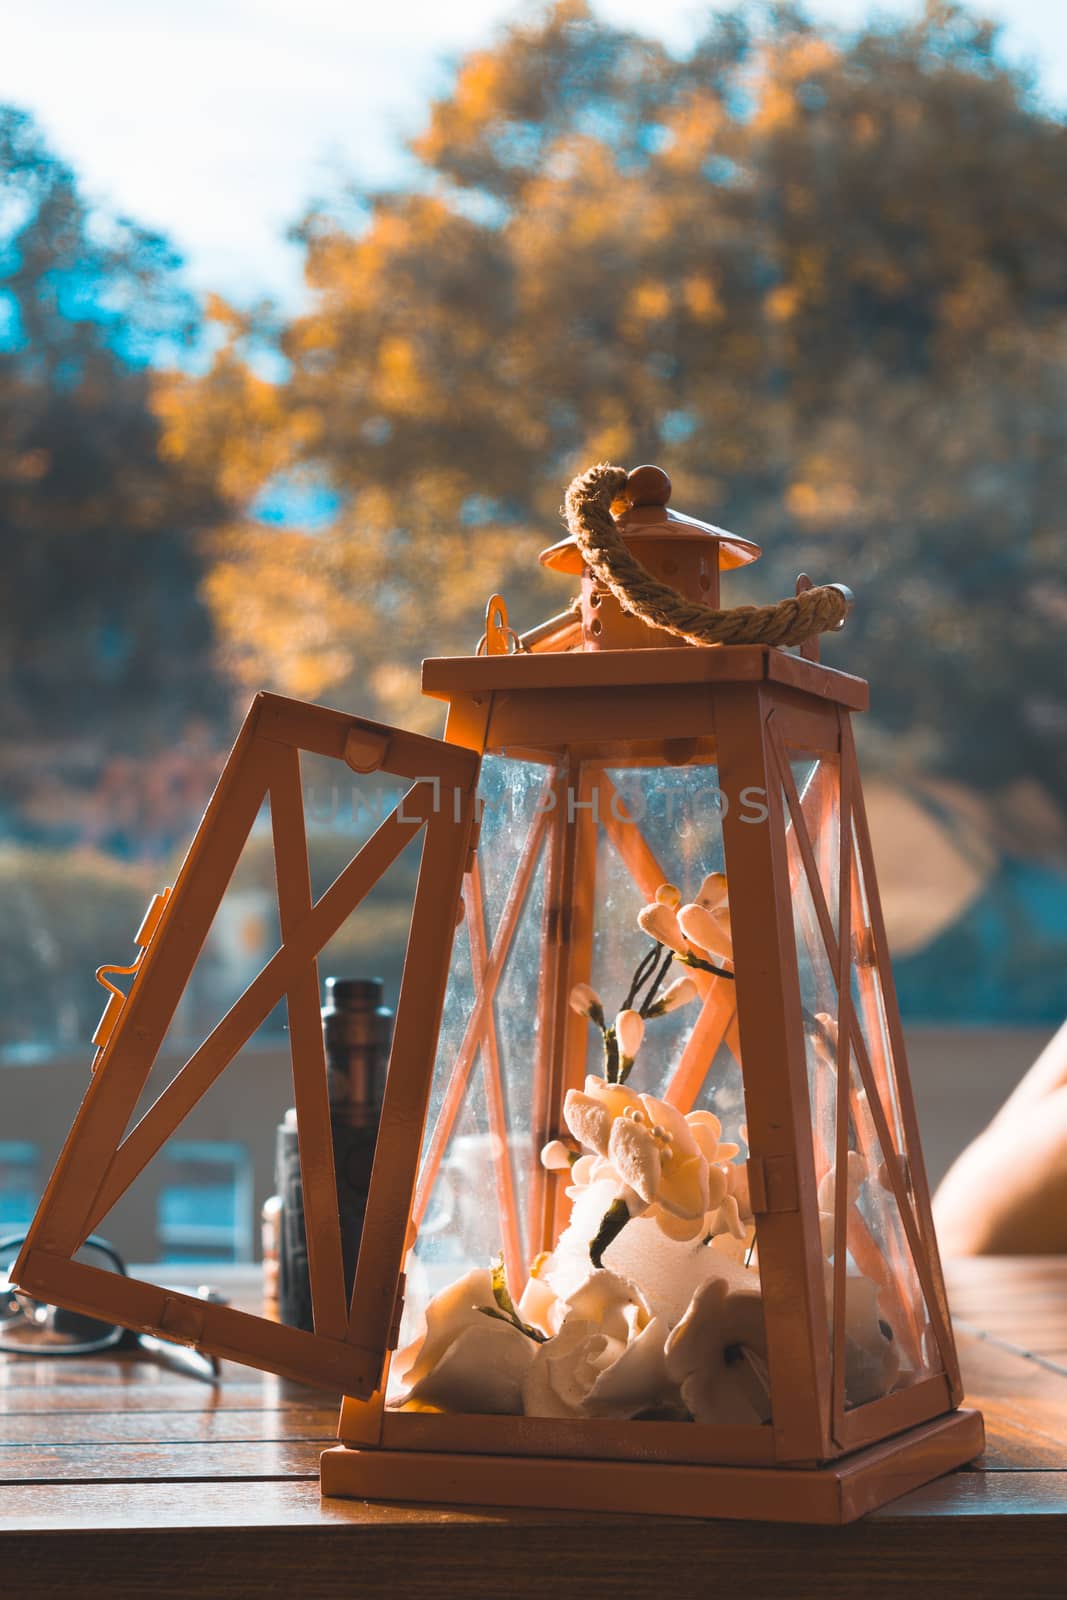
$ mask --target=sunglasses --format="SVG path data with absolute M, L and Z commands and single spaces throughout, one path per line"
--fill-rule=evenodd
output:
M 66 1308 L 40 1301 L 11 1284 L 10 1272 L 26 1237 L 22 1234 L 0 1237 L 0 1353 L 38 1358 L 85 1356 L 106 1351 L 139 1351 L 197 1377 L 217 1382 L 220 1369 L 219 1359 L 168 1341 L 133 1331 Z M 92 1234 L 75 1255 L 75 1261 L 126 1276 L 126 1267 L 117 1250 L 105 1240 Z M 227 1298 L 205 1284 L 193 1291 L 198 1297 L 219 1305 L 228 1303 Z

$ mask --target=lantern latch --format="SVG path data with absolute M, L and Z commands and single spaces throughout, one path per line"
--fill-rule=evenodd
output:
M 102 1052 L 113 1034 L 128 995 L 111 980 L 117 976 L 131 976 L 136 978 L 148 948 L 159 927 L 172 890 L 167 887 L 153 897 L 134 938 L 138 951 L 135 961 L 129 965 L 106 964 L 97 969 L 96 981 L 108 991 L 109 998 L 91 1041 L 98 1048 L 92 1064 L 92 1071 L 96 1070 Z
M 750 1156 L 747 1165 L 750 1200 L 754 1214 L 797 1212 L 799 1203 L 795 1161 L 791 1153 L 764 1157 Z

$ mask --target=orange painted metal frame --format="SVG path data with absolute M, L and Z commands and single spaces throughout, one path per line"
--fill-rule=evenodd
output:
M 451 702 L 445 742 L 265 695 L 253 707 L 133 983 L 15 1271 L 25 1288 L 76 1307 L 299 1378 L 343 1385 L 342 1447 L 323 1458 L 326 1492 L 846 1521 L 847 1517 L 969 1458 L 980 1446 L 980 1418 L 958 1412 L 958 1380 L 847 714 L 866 705 L 866 684 L 806 659 L 748 647 L 528 654 L 425 663 L 425 689 Z M 544 964 L 536 993 L 542 1045 L 535 1064 L 533 1115 L 555 1132 L 565 1090 L 585 1075 L 586 1025 L 566 1005 L 571 985 L 590 976 L 599 824 L 583 803 L 607 780 L 603 762 L 675 765 L 696 751 L 716 760 L 722 790 L 763 794 L 767 822 L 753 826 L 731 805 L 723 817 L 737 984 L 712 983 L 669 1093 L 677 1105 L 691 1103 L 723 1038 L 742 1060 L 773 1416 L 770 1428 L 434 1415 L 387 1411 L 381 1395 L 402 1307 L 404 1254 L 413 1242 L 474 1061 L 481 1053 L 492 1130 L 504 1139 L 496 1177 L 509 1268 L 516 1272 L 522 1249 L 494 1018 L 494 995 L 535 868 L 545 853 Z M 289 1006 L 315 1317 L 311 1335 L 104 1273 L 71 1260 L 82 1240 L 283 995 Z M 345 1307 L 319 1015 L 316 954 L 390 863 L 421 832 L 422 857 L 355 1290 Z M 854 1061 L 945 1370 L 864 1407 L 847 1410 L 843 1385 L 844 1245 L 855 1240 L 838 1184 L 832 1310 L 828 1327 L 816 1187 L 831 1158 L 843 1169 Z M 264 796 L 270 795 L 283 945 L 129 1135 L 129 1118 Z M 316 904 L 312 905 L 299 783 L 299 749 L 410 779 L 413 788 Z M 500 747 L 542 763 L 558 804 L 536 818 L 520 853 L 499 927 L 489 940 L 473 843 L 480 755 Z M 839 995 L 835 1150 L 821 1150 L 813 1133 L 791 896 L 802 870 Z M 420 1171 L 420 1157 L 449 957 L 462 895 L 478 995 Z M 839 763 L 838 907 L 835 932 L 787 749 L 832 755 Z M 567 1214 L 560 1182 L 537 1174 L 525 1218 L 528 1243 L 550 1246 Z M 891 1049 L 875 1048 L 878 992 L 858 980 L 871 1051 L 852 1000 L 853 934 L 872 945 Z M 646 895 L 662 870 L 638 829 L 608 827 L 628 871 Z M 787 823 L 801 856 L 791 867 Z
M 768 1466 L 716 1465 L 668 1460 L 644 1461 L 574 1459 L 556 1454 L 529 1456 L 334 1447 L 321 1456 L 322 1494 L 370 1499 L 609 1512 L 841 1525 L 973 1459 L 984 1447 L 982 1419 L 974 1410 L 959 1410 L 811 1471 Z
M 837 1447 L 851 1450 L 885 1436 L 886 1432 L 937 1416 L 959 1401 L 959 1373 L 939 1260 L 920 1230 L 924 1192 L 928 1214 L 928 1194 L 923 1173 L 907 1193 L 904 1174 L 913 1171 L 909 1152 L 897 1151 L 883 1100 L 892 1071 L 904 1125 L 910 1107 L 912 1130 L 915 1124 L 898 1016 L 886 997 L 887 1024 L 896 1020 L 898 1045 L 892 1063 L 882 1063 L 877 1082 L 852 998 L 852 914 L 859 901 L 854 889 L 852 816 L 862 803 L 858 771 L 847 713 L 840 707 L 839 884 L 838 929 L 835 933 L 803 812 L 786 753 L 787 743 L 802 749 L 804 740 L 779 706 L 767 720 L 776 769 L 800 851 L 816 916 L 838 992 L 838 1041 L 835 1169 L 843 1172 L 851 1107 L 864 1154 L 872 1146 L 871 1125 L 884 1159 L 884 1170 L 899 1212 L 914 1268 L 930 1313 L 943 1370 L 881 1400 L 846 1413 L 844 1406 L 844 1305 L 846 1184 L 836 1184 L 832 1340 L 832 1432 Z M 887 1292 L 902 1320 L 901 1327 L 914 1360 L 920 1366 L 921 1334 L 913 1309 L 897 1288 L 909 1264 L 889 1239 L 889 1259 L 879 1271 L 879 1251 L 856 1212 L 851 1213 L 848 1245 Z M 864 885 L 873 922 L 878 900 L 869 858 L 864 864 Z M 865 1094 L 867 1118 L 851 1090 L 854 1059 Z
M 944 1415 L 953 1405 L 948 1379 L 939 1373 L 870 1405 L 846 1411 L 843 1390 L 843 1303 L 843 1270 L 835 1283 L 832 1324 L 827 1328 L 815 1191 L 816 1170 L 793 936 L 791 897 L 796 870 L 815 875 L 809 827 L 784 756 L 786 745 L 832 753 L 844 774 L 840 795 L 838 926 L 845 934 L 828 949 L 841 995 L 842 1053 L 859 1027 L 851 1015 L 851 815 L 858 782 L 845 740 L 846 709 L 826 696 L 809 703 L 793 683 L 779 686 L 769 679 L 725 679 L 709 698 L 686 705 L 687 731 L 707 759 L 718 756 L 720 785 L 734 795 L 748 785 L 767 794 L 769 827 L 752 828 L 737 820 L 724 822 L 739 981 L 736 999 L 721 980 L 712 985 L 670 1094 L 691 1102 L 724 1035 L 744 1057 L 751 1157 L 760 1181 L 757 1219 L 775 1422 L 772 1430 L 703 1427 L 699 1443 L 674 1427 L 654 1446 L 647 1424 L 544 1424 L 535 1419 L 435 1416 L 346 1406 L 341 1437 L 390 1452 L 490 1454 L 499 1461 L 550 1453 L 590 1460 L 698 1459 L 741 1466 L 759 1460 L 808 1469 L 867 1443 Z M 579 785 L 569 827 L 559 805 L 550 816 L 546 927 L 554 935 L 555 977 L 542 978 L 540 1004 L 556 1019 L 547 1105 L 559 1108 L 564 1090 L 584 1074 L 585 1028 L 564 1003 L 571 983 L 588 980 L 597 828 L 586 805 L 594 784 L 601 795 L 600 820 L 641 892 L 649 896 L 664 873 L 637 826 L 611 806 L 605 765 L 620 759 L 620 742 L 642 765 L 650 759 L 651 703 L 603 693 L 585 696 L 577 720 L 573 693 L 550 728 L 551 698 L 538 689 L 532 697 L 517 692 L 485 710 L 488 748 L 520 726 L 530 730 L 525 701 L 536 698 L 544 743 L 568 764 L 558 782 Z M 564 1204 L 542 1206 L 542 1243 L 550 1246 L 567 1217 Z M 861 1218 L 848 1218 L 849 1246 L 881 1260 Z M 787 819 L 800 843 L 801 865 L 791 871 L 785 852 Z M 576 688 L 588 657 L 566 663 Z M 820 885 L 812 885 L 812 903 L 828 917 Z M 767 1062 L 787 1064 L 785 1080 L 765 1070 Z M 838 1071 L 838 1095 L 847 1091 L 851 1073 Z M 838 1118 L 839 1138 L 847 1134 L 848 1111 Z M 845 1227 L 844 1185 L 837 1229 Z M 558 1179 L 541 1182 L 549 1196 Z M 740 1005 L 740 1039 L 733 1015 Z M 797 1305 L 806 1307 L 801 1332 Z
M 421 1122 L 409 1114 L 429 1076 L 445 983 L 455 903 L 468 853 L 479 759 L 462 748 L 321 708 L 261 694 L 251 707 L 99 1062 L 13 1273 L 23 1289 L 74 1308 L 293 1377 L 370 1394 L 378 1384 L 394 1327 L 399 1273 Z M 308 1333 L 84 1265 L 71 1257 L 284 994 L 288 1005 L 315 1332 Z M 321 1023 L 317 954 L 389 866 L 421 833 L 422 855 L 396 1032 L 387 1087 L 388 1121 L 376 1153 L 369 1200 L 384 1221 L 360 1259 L 352 1309 L 346 1303 Z M 125 1132 L 186 983 L 261 806 L 270 797 L 282 946 L 132 1131 Z M 300 774 L 301 749 L 345 761 L 356 772 L 380 771 L 412 781 L 410 790 L 316 903 L 312 903 Z

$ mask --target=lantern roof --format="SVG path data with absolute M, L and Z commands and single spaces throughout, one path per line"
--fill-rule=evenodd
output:
M 612 514 L 621 534 L 643 541 L 662 540 L 716 542 L 718 572 L 726 571 L 754 562 L 762 553 L 761 547 L 752 541 L 717 526 L 672 509 L 668 505 L 672 487 L 669 477 L 661 468 L 645 465 L 631 472 L 622 497 L 612 505 Z M 568 536 L 540 553 L 540 563 L 550 569 L 574 575 L 582 574 L 584 563 L 573 536 Z

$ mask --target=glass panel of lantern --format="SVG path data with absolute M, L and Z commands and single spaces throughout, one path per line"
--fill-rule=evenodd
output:
M 405 1311 L 386 1396 L 389 1407 L 404 1410 L 762 1425 L 771 1418 L 755 1232 L 745 1178 L 746 1131 L 719 787 L 713 740 L 702 741 L 684 767 L 667 765 L 660 746 L 641 754 L 633 742 L 598 746 L 595 760 L 491 752 L 482 764 L 482 840 L 465 882 L 413 1208 L 414 1244 L 406 1260 Z M 724 1361 L 706 1364 L 708 1340 L 730 1347 Z
M 849 921 L 852 1036 L 847 1053 L 849 1081 L 843 1098 L 837 1090 L 839 1007 L 836 972 L 840 909 L 840 774 L 837 759 L 791 759 L 783 793 L 788 867 L 805 1041 L 828 1328 L 834 1365 L 844 1365 L 843 1381 L 834 1387 L 848 1411 L 944 1370 L 893 1180 L 906 1152 L 884 997 L 870 938 L 870 919 L 854 822 L 848 825 L 850 888 Z M 845 1257 L 842 1346 L 834 1346 L 835 1207 L 839 1153 L 847 1165 L 843 1231 Z M 838 1114 L 842 1107 L 848 1124 L 838 1145 Z

